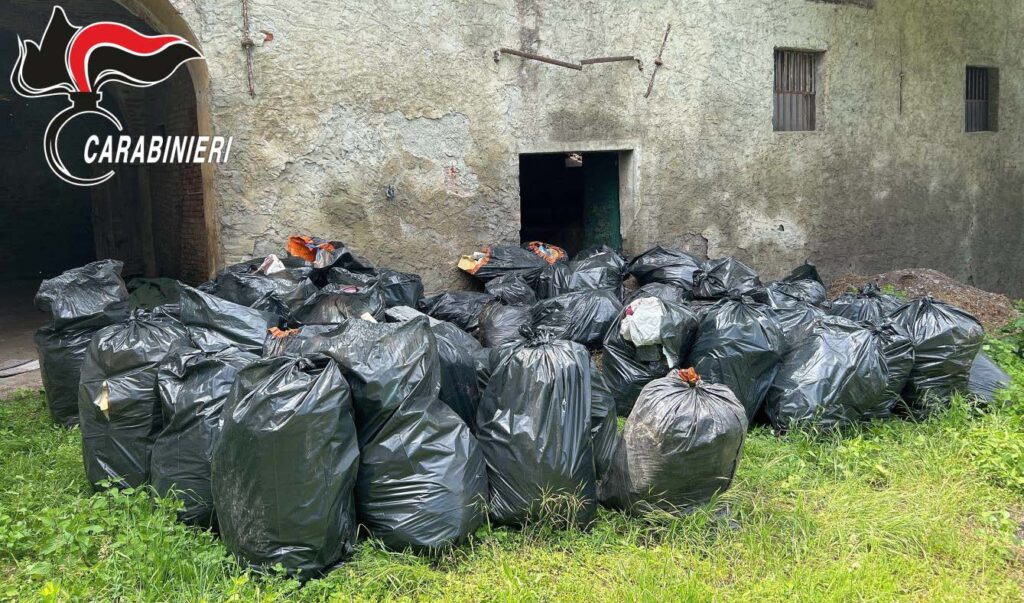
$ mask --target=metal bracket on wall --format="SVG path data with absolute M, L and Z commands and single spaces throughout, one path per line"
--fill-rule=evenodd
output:
M 242 6 L 243 32 L 242 46 L 245 50 L 246 54 L 247 73 L 249 93 L 251 98 L 255 98 L 256 94 L 255 86 L 254 65 L 254 49 L 255 43 L 251 35 L 251 24 L 249 0 L 242 0 Z
M 659 52 L 654 62 L 654 67 L 652 71 L 648 87 L 646 92 L 643 98 L 649 98 L 653 90 L 656 75 L 661 66 L 663 65 L 662 56 L 666 46 L 668 37 L 671 30 L 671 25 L 670 22 L 667 26 Z
M 618 56 L 600 57 L 583 59 L 576 63 L 565 61 L 542 55 L 530 52 L 512 49 L 504 47 L 494 51 L 494 62 L 499 62 L 502 54 L 508 54 L 528 59 L 546 63 L 571 69 L 581 71 L 585 65 L 604 63 L 632 61 L 636 61 L 639 71 L 643 71 L 643 64 L 641 60 L 633 56 Z

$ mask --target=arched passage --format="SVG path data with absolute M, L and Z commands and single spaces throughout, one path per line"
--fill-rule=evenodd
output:
M 212 165 L 117 166 L 115 177 L 102 185 L 86 188 L 66 184 L 52 173 L 43 159 L 43 134 L 49 121 L 69 103 L 65 96 L 24 99 L 13 91 L 8 76 L 18 57 L 17 39 L 40 40 L 50 18 L 53 3 L 0 0 L 0 145 L 0 319 L 9 331 L 0 335 L 0 362 L 11 356 L 10 348 L 20 348 L 17 353 L 32 358 L 30 335 L 24 339 L 10 332 L 11 324 L 30 333 L 42 318 L 32 310 L 32 297 L 40 280 L 97 259 L 112 258 L 125 262 L 124 277 L 170 277 L 194 284 L 206 280 L 217 263 L 217 236 L 211 194 Z M 136 88 L 115 83 L 103 88 L 103 105 L 116 115 L 124 126 L 124 134 L 135 136 L 209 134 L 208 77 L 205 61 L 192 61 L 166 81 L 149 88 Z M 197 39 L 168 0 L 61 0 L 69 22 L 77 27 L 102 20 L 126 24 L 145 34 L 170 33 L 184 37 L 201 50 Z M 60 137 L 79 169 L 91 169 L 80 160 L 85 137 L 89 134 L 117 134 L 114 130 L 96 131 L 102 124 L 87 117 L 73 121 Z
M 5 76 L 0 82 L 0 155 L 0 193 L 4 206 L 0 256 L 0 280 L 44 278 L 97 258 L 113 258 L 125 261 L 125 276 L 166 276 L 193 283 L 205 280 L 216 263 L 216 234 L 208 200 L 210 166 L 196 164 L 118 167 L 115 177 L 103 185 L 83 189 L 64 183 L 49 172 L 42 158 L 42 135 L 48 122 L 68 101 L 62 96 L 26 99 L 15 94 Z M 139 88 L 114 84 L 104 88 L 104 104 L 120 118 L 128 135 L 135 136 L 172 135 L 192 136 L 209 129 L 206 104 L 207 74 L 204 62 L 195 61 L 155 87 Z M 123 23 L 147 34 L 176 33 L 199 45 L 167 0 L 67 0 L 61 3 L 73 26 L 107 20 Z M 49 4 L 0 0 L 0 63 L 5 70 L 15 63 L 18 37 L 39 40 L 53 8 Z M 95 132 L 96 122 L 73 125 L 61 139 L 78 156 L 82 146 L 75 147 L 76 135 Z

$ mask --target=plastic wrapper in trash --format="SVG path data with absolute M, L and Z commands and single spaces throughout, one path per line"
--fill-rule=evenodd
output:
M 521 525 L 531 519 L 555 513 L 570 523 L 588 524 L 596 511 L 596 489 L 591 437 L 591 364 L 587 349 L 574 342 L 550 339 L 549 335 L 537 332 L 526 341 L 492 350 L 490 375 L 477 415 L 477 435 L 486 460 L 490 492 L 489 514 L 497 524 Z
M 629 273 L 636 278 L 642 285 L 655 282 L 677 286 L 690 292 L 694 285 L 694 273 L 701 268 L 701 261 L 694 256 L 684 251 L 657 246 L 633 259 L 628 268 Z
M 489 294 L 471 291 L 449 291 L 435 294 L 422 299 L 419 306 L 421 311 L 439 320 L 450 322 L 470 333 L 475 333 L 479 325 L 479 315 L 484 306 L 495 298 Z
M 565 250 L 560 247 L 547 243 L 539 241 L 532 241 L 523 244 L 524 248 L 529 250 L 549 264 L 562 263 L 567 263 L 569 258 Z
M 211 473 L 211 465 L 214 447 L 220 431 L 222 409 L 240 369 L 260 358 L 254 354 L 234 348 L 224 348 L 214 352 L 188 351 L 168 357 L 158 366 L 157 391 L 161 406 L 164 426 L 153 444 L 150 466 L 152 486 L 159 496 L 175 496 L 183 502 L 184 508 L 178 515 L 181 522 L 206 528 L 215 526 Z
M 435 338 L 425 317 L 402 323 L 376 324 L 352 320 L 344 326 L 331 353 L 352 385 L 357 429 L 362 454 L 356 493 L 359 518 L 373 536 L 392 549 L 434 550 L 462 541 L 482 523 L 486 492 L 486 476 L 482 453 L 469 427 L 457 413 L 439 400 L 442 373 Z
M 129 295 L 120 274 L 123 267 L 123 262 L 112 260 L 101 260 L 82 267 L 69 270 L 56 277 L 42 281 L 34 299 L 35 307 L 51 316 L 51 324 L 54 329 L 62 330 L 94 319 L 105 320 L 108 306 L 122 302 L 127 302 Z
M 1010 387 L 1011 377 L 983 352 L 979 352 L 971 367 L 968 388 L 969 393 L 986 402 L 994 401 L 997 391 Z
M 621 300 L 623 292 L 623 281 L 626 274 L 625 261 L 614 251 L 608 250 L 585 257 L 576 259 L 569 264 L 570 273 L 569 288 L 573 291 L 596 290 L 609 290 L 614 292 Z
M 727 386 L 702 382 L 693 369 L 683 371 L 673 370 L 668 375 L 653 381 L 645 387 L 625 425 L 607 476 L 600 488 L 601 502 L 607 506 L 637 512 L 658 509 L 683 515 L 730 487 L 740 460 L 748 423 L 744 408 Z
M 829 314 L 840 316 L 856 322 L 869 321 L 879 323 L 901 307 L 903 303 L 898 298 L 881 292 L 876 284 L 871 283 L 860 289 L 860 293 L 846 293 L 840 296 L 832 302 Z
M 885 417 L 891 414 L 894 401 L 888 389 L 888 370 L 882 347 L 869 329 L 843 318 L 831 316 L 816 320 L 807 336 L 785 355 L 768 395 L 766 405 L 767 415 L 773 426 L 779 429 L 810 427 L 826 430 L 840 428 L 873 418 Z
M 509 273 L 488 281 L 485 286 L 485 291 L 506 305 L 531 305 L 537 301 L 536 294 L 528 281 L 520 273 Z
M 293 236 L 288 239 L 287 250 L 289 255 L 316 269 L 325 269 L 335 267 L 342 268 L 356 272 L 370 272 L 374 270 L 372 263 L 356 253 L 343 242 L 339 241 L 331 241 L 317 237 L 303 236 Z
M 721 383 L 729 387 L 746 408 L 748 421 L 753 419 L 761 407 L 778 370 L 786 345 L 781 326 L 768 307 L 753 302 L 747 298 L 722 300 L 707 310 L 700 322 L 699 333 L 685 364 L 694 367 L 704 380 L 710 383 Z
M 220 534 L 225 546 L 245 564 L 262 572 L 280 563 L 289 574 L 311 579 L 352 553 L 356 535 L 356 513 L 353 493 L 359 465 L 359 452 L 352 412 L 351 389 L 333 361 L 282 356 L 261 359 L 240 370 L 222 411 L 223 425 L 214 449 L 212 465 L 212 488 Z
M 694 273 L 694 298 L 715 299 L 752 295 L 762 289 L 762 285 L 757 273 L 750 267 L 735 258 L 729 257 L 721 259 L 709 260 L 703 263 L 698 271 Z
M 305 325 L 299 328 L 287 329 L 270 328 L 267 332 L 262 351 L 262 357 L 269 357 L 286 355 L 311 357 L 324 356 L 331 346 L 332 338 L 336 336 L 342 325 L 333 324 L 325 325 Z
M 522 326 L 531 324 L 531 306 L 507 306 L 493 300 L 480 311 L 478 336 L 481 344 L 486 348 L 496 347 L 525 338 L 520 331 Z
M 294 321 L 303 324 L 339 324 L 351 318 L 363 318 L 367 316 L 380 323 L 385 320 L 386 303 L 378 283 L 363 286 L 330 284 L 316 292 L 299 308 L 294 313 Z
M 617 435 L 617 417 L 615 401 L 597 365 L 591 359 L 591 438 L 595 470 L 595 478 L 599 481 L 603 479 L 610 465 L 615 450 Z
M 136 310 L 126 322 L 106 327 L 95 334 L 88 348 L 82 368 L 78 402 L 84 461 L 87 479 L 95 487 L 108 480 L 117 487 L 137 487 L 148 483 L 150 472 L 150 455 L 155 437 L 164 426 L 156 388 L 158 367 L 167 357 L 195 349 L 184 326 L 177 321 L 160 313 Z
M 654 297 L 666 302 L 677 304 L 682 304 L 688 302 L 692 297 L 692 292 L 677 286 L 660 283 L 649 283 L 640 287 L 629 294 L 624 301 L 624 306 L 635 300 L 644 297 Z
M 560 263 L 548 264 L 535 272 L 534 283 L 534 287 L 536 294 L 538 300 L 545 300 L 571 292 L 570 282 L 571 278 L 571 272 L 568 264 Z
M 685 306 L 652 298 L 641 298 L 626 306 L 609 329 L 604 339 L 603 376 L 615 401 L 617 414 L 624 416 L 629 414 L 640 392 L 647 383 L 663 376 L 672 368 L 677 368 L 680 361 L 687 356 L 697 335 L 699 322 L 697 316 Z M 660 343 L 639 348 L 623 335 L 623 325 L 630 321 L 627 311 L 633 305 L 645 299 L 659 301 L 662 307 L 662 315 L 659 334 Z
M 887 395 L 892 403 L 887 405 L 885 412 L 868 418 L 886 418 L 892 415 L 892 410 L 902 405 L 902 393 L 909 380 L 915 361 L 914 345 L 909 333 L 899 325 L 891 320 L 887 319 L 878 324 L 870 322 L 858 323 L 873 333 L 886 361 L 887 375 Z
M 485 282 L 511 272 L 534 273 L 549 263 L 544 259 L 530 250 L 519 246 L 509 245 L 496 245 L 486 247 L 468 256 L 463 256 L 458 263 L 458 268 L 472 275 Z
M 368 272 L 354 272 L 341 268 L 331 268 L 328 273 L 328 280 L 330 284 L 364 286 L 376 284 L 384 297 L 385 304 L 389 308 L 400 306 L 415 307 L 423 295 L 423 284 L 419 275 L 401 272 L 385 268 L 380 269 L 372 273 Z
M 253 353 L 259 353 L 263 346 L 267 330 L 278 325 L 279 317 L 274 314 L 243 306 L 183 285 L 180 291 L 180 320 L 186 327 L 195 345 L 204 351 L 211 352 L 230 347 L 234 347 Z
M 589 346 L 599 345 L 622 308 L 621 302 L 614 292 L 599 290 L 567 293 L 553 298 L 540 301 L 531 308 L 532 322 L 533 327 L 550 331 L 561 339 L 567 339 Z
M 92 336 L 100 329 L 125 320 L 128 313 L 127 292 L 120 278 L 121 262 L 106 260 L 68 271 L 57 277 L 43 281 L 35 299 L 36 308 L 51 314 L 52 321 L 38 330 L 34 336 L 40 363 L 41 376 L 50 415 L 54 421 L 66 427 L 77 425 L 79 421 L 78 395 L 81 367 Z
M 271 256 L 266 259 L 253 261 L 229 266 L 219 271 L 212 282 L 199 287 L 201 291 L 215 295 L 241 305 L 276 314 L 286 320 L 292 320 L 294 312 L 319 290 L 310 279 L 290 269 L 275 269 L 275 258 Z
M 804 303 L 819 307 L 826 302 L 827 294 L 824 286 L 819 282 L 812 280 L 797 280 L 795 281 L 778 281 L 767 285 L 765 293 L 769 305 L 776 308 L 791 307 Z
M 169 304 L 179 303 L 181 283 L 175 279 L 165 278 L 135 278 L 128 281 L 127 288 L 129 292 L 129 305 L 132 310 L 140 308 L 150 310 Z
M 475 427 L 475 417 L 480 398 L 480 392 L 477 381 L 476 372 L 475 355 L 481 348 L 480 344 L 466 333 L 451 323 L 441 322 L 430 327 L 435 337 L 440 364 L 441 376 L 440 399 L 454 411 L 471 429 Z
M 785 302 L 783 305 L 771 307 L 771 313 L 778 321 L 784 335 L 787 348 L 792 348 L 808 334 L 815 320 L 827 315 L 825 311 L 808 303 L 794 300 Z
M 924 416 L 936 408 L 948 405 L 950 396 L 955 392 L 967 392 L 971 366 L 983 343 L 984 330 L 981 324 L 971 315 L 959 309 L 928 297 L 912 301 L 892 314 L 892 319 L 909 333 L 914 343 L 915 363 L 903 395 L 909 406 L 909 411 L 916 416 Z

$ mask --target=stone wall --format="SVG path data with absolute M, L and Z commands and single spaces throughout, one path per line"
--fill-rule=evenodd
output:
M 208 60 L 212 133 L 235 136 L 231 163 L 217 169 L 213 179 L 222 259 L 229 262 L 280 249 L 288 234 L 307 233 L 341 238 L 382 264 L 423 273 L 429 290 L 464 283 L 453 266 L 458 255 L 486 242 L 518 242 L 518 153 L 632 148 L 632 193 L 621 200 L 626 251 L 639 252 L 649 245 L 704 241 L 711 256 L 736 255 L 775 277 L 807 257 L 817 262 L 826 276 L 918 266 L 936 268 L 980 287 L 1024 295 L 1022 212 L 1021 112 L 1024 6 L 1019 0 L 951 0 L 826 3 L 801 0 L 698 0 L 549 2 L 513 0 L 363 2 L 354 0 L 251 0 L 252 27 L 274 35 L 254 49 L 256 97 L 248 95 L 239 0 L 170 0 L 198 37 Z M 818 132 L 778 134 L 771 129 L 773 51 L 776 46 L 824 51 Z M 1000 67 L 1000 132 L 964 134 L 964 73 L 967 64 Z M 503 45 L 572 60 L 603 55 L 635 54 L 645 61 L 643 73 L 630 63 L 596 65 L 577 71 L 506 56 L 495 62 L 492 53 Z M 651 98 L 643 98 L 667 23 L 673 26 Z

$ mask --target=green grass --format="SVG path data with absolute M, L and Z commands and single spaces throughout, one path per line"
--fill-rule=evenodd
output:
M 950 411 L 925 423 L 889 421 L 837 436 L 790 435 L 780 438 L 763 429 L 751 433 L 735 487 L 703 511 L 682 519 L 654 515 L 632 519 L 605 510 L 590 533 L 560 532 L 538 525 L 519 531 L 482 528 L 470 544 L 436 559 L 387 552 L 364 542 L 353 560 L 323 579 L 301 586 L 282 577 L 257 577 L 240 570 L 214 536 L 176 524 L 172 505 L 152 502 L 145 491 L 91 495 L 83 474 L 78 433 L 50 426 L 39 394 L 24 394 L 0 403 L 0 600 L 265 600 L 441 600 L 726 601 L 776 600 L 799 601 L 1024 601 L 1024 369 L 1007 343 L 991 342 L 991 354 L 1014 372 L 1017 382 L 1000 403 L 982 414 L 959 399 Z

